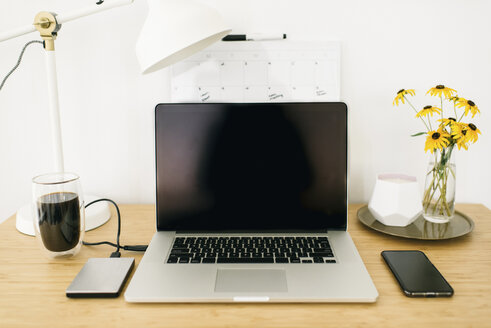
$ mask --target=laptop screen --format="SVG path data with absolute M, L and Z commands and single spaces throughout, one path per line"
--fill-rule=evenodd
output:
M 193 104 L 159 104 L 156 108 L 156 184 L 157 230 L 209 232 L 244 232 L 267 231 L 276 232 L 345 230 L 347 225 L 347 106 L 343 103 L 219 103 L 197 103 Z

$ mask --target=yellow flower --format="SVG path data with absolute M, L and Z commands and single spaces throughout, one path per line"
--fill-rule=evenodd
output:
M 462 138 L 460 139 L 456 142 L 456 146 L 457 144 L 459 151 L 461 148 L 465 148 L 463 149 L 468 150 L 468 145 L 467 140 L 466 138 Z
M 462 98 L 460 98 L 456 95 L 454 96 L 453 96 L 449 98 L 446 99 L 452 102 L 454 102 L 454 104 L 461 99 Z
M 442 95 L 442 93 L 445 98 L 449 98 L 452 97 L 453 93 L 457 93 L 457 91 L 453 89 L 446 87 L 443 85 L 437 85 L 436 87 L 430 88 L 426 94 L 430 93 L 431 96 L 437 96 L 441 97 Z
M 426 106 L 420 111 L 416 114 L 416 117 L 427 116 L 433 116 L 434 113 L 439 114 L 440 114 L 441 111 L 440 108 L 434 107 L 430 105 Z
M 459 108 L 464 107 L 465 112 L 465 116 L 467 116 L 470 110 L 471 114 L 472 112 L 472 117 L 476 116 L 474 115 L 481 112 L 480 111 L 475 103 L 471 100 L 467 100 L 463 98 L 459 98 L 459 99 L 456 106 Z
M 468 130 L 467 124 L 459 122 L 452 122 L 450 126 L 451 128 L 451 135 L 453 139 L 454 139 L 459 150 L 463 147 L 466 151 L 468 148 L 468 138 L 466 137 L 467 133 L 467 128 Z
M 465 135 L 467 140 L 474 143 L 478 140 L 478 134 L 481 134 L 480 130 L 472 123 L 466 124 L 467 126 L 466 133 Z
M 412 89 L 404 90 L 406 89 L 402 89 L 398 91 L 396 97 L 394 98 L 393 105 L 398 105 L 400 100 L 404 105 L 404 97 L 406 94 L 414 96 L 415 94 L 415 93 L 414 89 Z
M 456 140 L 465 139 L 467 127 L 467 124 L 459 122 L 455 122 L 453 121 L 450 126 L 452 138 Z
M 436 131 L 432 131 L 428 132 L 428 136 L 425 143 L 425 151 L 430 150 L 432 154 L 436 149 L 440 149 L 441 150 L 446 147 L 451 142 L 447 139 L 451 137 L 446 131 L 441 128 Z
M 456 146 L 457 144 L 459 151 L 461 148 L 465 148 L 463 149 L 468 150 L 468 142 L 467 138 L 461 138 L 456 141 Z
M 456 119 L 452 117 L 448 117 L 450 118 L 440 119 L 437 121 L 442 123 L 440 124 L 444 126 L 444 127 L 449 126 L 451 126 L 452 123 L 456 122 Z

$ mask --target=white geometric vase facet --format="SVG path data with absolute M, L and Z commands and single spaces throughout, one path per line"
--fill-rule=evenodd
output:
M 388 226 L 395 226 L 404 227 L 412 223 L 418 218 L 422 211 L 421 197 L 416 177 L 400 174 L 380 174 L 377 178 L 375 185 L 368 207 L 373 216 L 380 222 Z

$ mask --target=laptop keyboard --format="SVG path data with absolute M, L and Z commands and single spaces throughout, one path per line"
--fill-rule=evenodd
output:
M 327 237 L 175 237 L 173 245 L 166 263 L 176 263 L 180 264 L 189 263 L 195 264 L 202 263 L 231 263 L 229 264 L 250 263 L 336 263 L 334 256 Z

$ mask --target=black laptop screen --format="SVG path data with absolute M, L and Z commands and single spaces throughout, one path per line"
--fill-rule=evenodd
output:
M 159 104 L 156 108 L 156 168 L 157 230 L 209 231 L 321 231 L 334 229 L 345 230 L 347 222 L 347 110 L 345 103 L 315 103 L 219 104 L 200 103 L 196 104 Z

